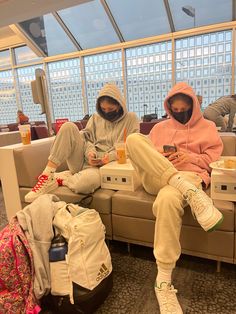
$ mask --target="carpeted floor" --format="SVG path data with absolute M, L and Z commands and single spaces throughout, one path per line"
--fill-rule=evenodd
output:
M 236 265 L 222 263 L 221 273 L 216 273 L 216 262 L 209 260 L 183 255 L 178 262 L 173 275 L 173 283 L 178 290 L 178 296 L 185 314 L 236 314 Z M 113 290 L 105 302 L 95 314 L 153 314 L 159 313 L 158 307 L 153 287 L 156 275 L 156 267 L 151 248 L 131 245 L 131 254 L 128 254 L 126 243 L 111 242 L 110 249 L 112 257 L 113 266 L 114 282 Z M 0 188 L 0 230 L 4 227 L 7 222 L 4 206 L 3 197 Z
M 216 262 L 209 260 L 183 255 L 178 262 L 173 275 L 173 283 L 178 290 L 178 297 L 185 314 L 236 314 L 236 266 L 230 264 L 222 263 L 222 268 L 220 273 L 216 273 Z M 121 244 L 114 243 L 111 248 L 114 272 L 114 286 L 112 292 L 101 308 L 96 312 L 99 314 L 117 313 L 148 314 L 159 313 L 158 307 L 153 288 L 156 275 L 156 267 L 151 249 L 137 246 L 132 246 L 131 255 L 128 255 L 125 249 L 121 250 Z

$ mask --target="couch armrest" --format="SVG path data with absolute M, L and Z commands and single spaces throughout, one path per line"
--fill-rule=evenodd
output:
M 19 186 L 29 187 L 33 187 L 37 181 L 37 177 L 41 174 L 45 167 L 47 163 L 50 150 L 54 138 L 45 138 L 47 139 L 33 141 L 31 145 L 21 145 L 13 149 L 14 158 L 15 162 L 15 165 L 18 181 Z
M 9 220 L 18 210 L 22 209 L 19 190 L 19 186 L 23 183 L 28 184 L 33 183 L 33 176 L 38 175 L 45 165 L 53 139 L 54 138 L 48 138 L 34 141 L 29 145 L 16 144 L 3 147 L 0 147 L 0 174 L 7 216 Z M 30 173 L 31 170 L 34 173 Z

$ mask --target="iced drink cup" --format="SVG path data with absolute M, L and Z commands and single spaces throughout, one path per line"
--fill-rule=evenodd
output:
M 119 143 L 117 143 L 115 144 L 116 152 L 117 162 L 120 164 L 125 164 L 126 162 L 126 154 L 125 143 L 123 142 Z
M 24 145 L 32 144 L 31 143 L 31 132 L 30 125 L 20 125 L 18 126 L 20 133 L 23 146 Z

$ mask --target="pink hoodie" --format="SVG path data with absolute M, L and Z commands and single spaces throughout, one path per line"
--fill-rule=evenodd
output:
M 210 163 L 219 159 L 223 149 L 223 144 L 218 133 L 214 122 L 207 120 L 203 118 L 197 98 L 192 88 L 184 82 L 182 82 L 175 85 L 170 91 L 164 102 L 164 106 L 167 113 L 171 118 L 158 124 L 156 124 L 150 132 L 149 136 L 155 146 L 160 147 L 164 145 L 175 145 L 180 150 L 187 152 L 191 157 L 191 161 L 176 168 L 181 171 L 191 171 L 196 173 L 200 176 L 207 186 L 210 182 L 210 172 L 211 170 L 209 166 Z M 190 96 L 193 100 L 193 108 L 192 115 L 189 121 L 185 124 L 180 123 L 172 117 L 168 100 L 169 98 L 178 93 L 182 93 Z

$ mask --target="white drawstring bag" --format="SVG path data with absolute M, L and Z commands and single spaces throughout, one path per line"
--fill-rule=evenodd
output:
M 86 209 L 73 204 L 68 204 L 60 209 L 55 216 L 53 224 L 61 234 L 67 236 L 68 244 L 68 252 L 66 256 L 66 262 L 68 269 L 68 279 L 71 286 L 70 293 L 70 300 L 72 304 L 74 304 L 73 295 L 73 282 L 80 286 L 87 289 L 92 290 L 102 282 L 105 278 L 111 274 L 112 270 L 112 266 L 110 253 L 105 242 L 105 228 L 97 211 L 93 209 Z M 53 272 L 53 276 L 56 276 L 56 272 L 54 268 Z M 62 283 L 66 279 L 62 278 Z M 58 294 L 58 284 L 57 286 L 57 296 Z M 52 285 L 52 294 L 54 295 Z M 60 281 L 57 277 L 57 282 Z M 78 214 L 74 215 L 76 211 Z

